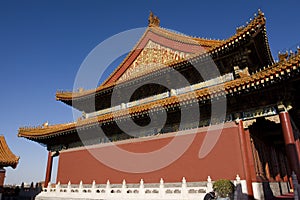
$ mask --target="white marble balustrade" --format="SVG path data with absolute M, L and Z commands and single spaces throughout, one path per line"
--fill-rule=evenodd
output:
M 208 177 L 207 182 L 205 186 L 200 186 L 192 187 L 188 186 L 185 178 L 183 178 L 181 184 L 165 184 L 162 178 L 159 184 L 145 185 L 143 179 L 141 179 L 140 183 L 130 187 L 127 186 L 132 184 L 127 185 L 124 179 L 122 185 L 112 185 L 108 180 L 106 186 L 97 185 L 95 181 L 90 185 L 84 185 L 81 181 L 79 185 L 72 185 L 69 181 L 68 185 L 62 185 L 59 183 L 52 187 L 50 182 L 47 188 L 43 188 L 43 191 L 35 198 L 38 200 L 49 200 L 70 199 L 68 200 L 77 199 L 87 199 L 120 200 L 136 200 L 140 199 L 155 200 L 196 200 L 203 199 L 204 195 L 208 192 L 212 191 L 212 181 L 210 177 Z

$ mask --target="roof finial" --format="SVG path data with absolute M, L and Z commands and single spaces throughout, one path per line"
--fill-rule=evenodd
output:
M 262 9 L 258 9 L 258 15 L 262 15 L 263 17 L 264 13 L 260 10 Z
M 243 26 L 238 27 L 236 29 L 236 33 L 238 33 L 242 31 L 245 27 Z
M 49 126 L 49 124 L 47 120 L 44 124 L 43 122 L 43 126 L 42 124 L 43 128 L 45 128 Z
M 288 52 L 287 51 L 284 53 L 279 52 L 278 55 L 279 61 L 285 61 L 288 57 Z
M 148 20 L 148 25 L 149 27 L 154 26 L 160 26 L 160 19 L 156 16 L 154 15 L 152 11 L 150 11 L 150 14 Z

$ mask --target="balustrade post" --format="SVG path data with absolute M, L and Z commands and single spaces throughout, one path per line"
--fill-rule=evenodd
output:
M 164 181 L 161 177 L 160 181 L 159 192 L 159 193 L 162 197 L 163 196 L 165 191 L 164 190 Z
M 51 188 L 51 183 L 50 181 L 47 185 L 47 191 L 50 192 Z
M 55 187 L 56 188 L 56 192 L 60 192 L 61 186 L 60 187 L 60 182 L 58 182 Z
M 110 188 L 111 190 L 110 182 L 111 181 L 107 180 L 106 187 L 106 194 L 110 194 Z
M 236 188 L 234 192 L 234 199 L 237 200 L 241 199 L 243 198 L 243 194 L 242 189 L 241 180 L 239 175 L 236 176 L 235 184 Z
M 96 193 L 96 184 L 95 180 L 93 180 L 91 190 L 92 193 Z
M 182 197 L 183 199 L 187 198 L 188 192 L 187 185 L 185 177 L 183 177 L 182 182 L 182 192 L 181 190 Z
M 69 180 L 67 187 L 67 192 L 70 193 L 71 191 L 71 182 Z
M 123 179 L 121 192 L 122 194 L 126 194 L 126 188 L 127 188 L 125 179 Z
M 78 188 L 80 194 L 81 193 L 83 192 L 83 182 L 81 180 L 79 184 L 79 190 Z
M 207 181 L 207 188 L 206 193 L 211 192 L 213 191 L 213 187 L 212 180 L 210 176 L 208 176 Z
M 144 194 L 145 193 L 144 184 L 144 182 L 142 178 L 140 181 L 139 192 L 140 194 Z

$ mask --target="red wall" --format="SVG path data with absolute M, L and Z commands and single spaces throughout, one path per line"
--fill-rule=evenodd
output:
M 240 151 L 240 141 L 237 126 L 233 123 L 227 123 L 218 141 L 210 153 L 205 157 L 200 159 L 198 155 L 206 133 L 206 129 L 201 129 L 194 135 L 195 137 L 192 143 L 181 157 L 174 162 L 163 168 L 152 172 L 144 173 L 127 173 L 113 169 L 105 165 L 98 160 L 87 150 L 82 148 L 78 149 L 65 151 L 60 153 L 57 178 L 62 184 L 66 184 L 69 180 L 76 185 L 81 180 L 85 183 L 90 183 L 94 180 L 98 183 L 105 183 L 109 179 L 111 183 L 121 183 L 123 179 L 130 183 L 138 183 L 142 177 L 146 183 L 158 183 L 161 177 L 166 182 L 180 182 L 184 176 L 188 182 L 198 181 L 205 181 L 209 175 L 214 180 L 222 178 L 234 179 L 238 173 L 242 179 L 245 179 L 242 155 Z M 156 137 L 159 139 L 143 141 L 132 141 L 127 143 L 119 144 L 118 147 L 128 151 L 139 153 L 143 153 L 159 149 L 171 141 L 173 137 L 166 138 L 167 134 Z M 105 152 L 109 152 L 111 147 L 107 145 L 102 145 L 102 147 L 98 147 L 93 151 Z M 191 137 L 191 133 L 186 135 L 180 136 L 182 140 Z M 136 160 L 134 164 L 138 165 L 140 161 Z M 121 157 L 116 159 L 123 159 Z

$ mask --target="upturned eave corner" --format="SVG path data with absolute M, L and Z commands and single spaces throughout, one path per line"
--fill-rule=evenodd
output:
M 1 135 L 0 138 L 1 151 L 0 152 L 0 165 L 3 167 L 9 167 L 9 166 L 13 168 L 14 170 L 17 167 L 20 157 L 15 155 L 8 146 L 5 139 L 3 135 Z

